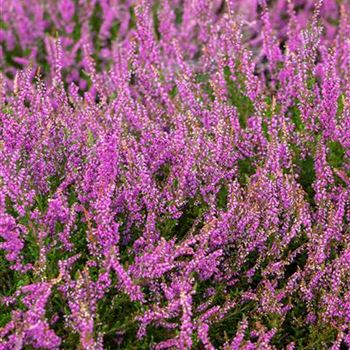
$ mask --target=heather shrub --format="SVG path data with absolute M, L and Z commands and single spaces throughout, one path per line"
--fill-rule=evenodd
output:
M 347 1 L 208 1 L 204 0 L 120 1 L 24 1 L 2 0 L 0 31 L 1 52 L 0 102 L 0 350 L 25 349 L 258 349 L 346 349 L 350 347 L 350 6 Z

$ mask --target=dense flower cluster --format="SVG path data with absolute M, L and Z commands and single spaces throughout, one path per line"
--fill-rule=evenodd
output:
M 0 0 L 1 13 L 0 24 L 0 197 L 0 350 L 27 349 L 236 349 L 346 349 L 350 347 L 350 3 L 346 1 L 266 0 L 223 1 L 219 0 L 124 0 Z

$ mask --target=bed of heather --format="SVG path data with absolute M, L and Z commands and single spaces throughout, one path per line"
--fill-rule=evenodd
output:
M 0 350 L 64 349 L 69 350 L 159 349 L 200 350 L 295 350 L 345 350 L 350 348 L 350 0 L 0 0 Z

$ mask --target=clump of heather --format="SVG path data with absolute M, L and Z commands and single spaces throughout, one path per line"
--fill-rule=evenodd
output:
M 226 349 L 345 349 L 350 348 L 350 4 L 346 1 L 248 1 L 170 0 L 148 1 L 23 1 L 3 0 L 0 27 L 1 54 L 0 103 L 0 350 L 25 349 Z
M 89 88 L 89 79 L 85 72 L 86 68 L 84 52 L 88 51 L 94 58 L 100 70 L 108 70 L 115 60 L 113 53 L 113 46 L 130 41 L 136 35 L 143 21 L 137 15 L 138 0 L 48 0 L 43 1 L 31 0 L 1 0 L 0 35 L 0 67 L 11 81 L 16 74 L 16 70 L 24 68 L 29 64 L 35 69 L 40 69 L 42 76 L 49 76 L 54 59 L 54 40 L 59 36 L 64 54 L 61 60 L 64 78 L 68 84 L 73 82 L 85 91 Z M 177 40 L 179 45 L 186 53 L 186 58 L 195 58 L 212 37 L 210 27 L 216 24 L 231 11 L 244 28 L 244 41 L 250 42 L 259 58 L 263 59 L 264 55 L 260 50 L 263 39 L 262 27 L 265 22 L 264 1 L 258 0 L 214 0 L 210 1 L 186 0 L 154 0 L 145 2 L 149 12 L 153 35 L 167 50 L 168 56 L 173 49 L 173 37 Z M 300 29 L 306 26 L 314 11 L 315 2 L 311 0 L 276 0 L 269 2 L 271 24 L 269 24 L 281 41 L 287 40 L 291 8 L 293 10 L 296 24 Z M 335 38 L 341 16 L 342 4 L 337 0 L 324 0 L 319 10 L 319 18 L 323 25 L 322 40 L 327 41 Z M 344 11 L 348 10 L 347 0 L 344 0 Z

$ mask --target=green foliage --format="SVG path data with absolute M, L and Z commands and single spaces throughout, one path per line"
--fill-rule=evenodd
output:
M 288 113 L 292 121 L 295 126 L 296 130 L 300 132 L 301 131 L 305 129 L 305 126 L 301 118 L 301 113 L 298 107 L 297 108 L 297 103 L 288 108 Z
M 101 27 L 103 22 L 102 9 L 100 4 L 98 3 L 97 3 L 92 14 L 92 15 L 89 20 L 90 29 L 92 33 L 99 33 Z
M 161 39 L 161 35 L 159 31 L 159 22 L 158 13 L 160 6 L 161 5 L 157 2 L 156 1 L 152 7 L 152 10 L 153 20 L 155 36 L 157 40 L 159 40 Z
M 300 172 L 299 181 L 299 182 L 305 191 L 307 195 L 309 203 L 314 203 L 313 199 L 315 194 L 315 192 L 312 186 L 315 180 L 315 175 L 314 162 L 313 157 L 309 156 L 303 159 L 296 158 L 296 163 L 299 167 Z
M 238 178 L 241 184 L 244 185 L 248 183 L 250 176 L 251 176 L 255 173 L 256 169 L 254 165 L 254 159 L 252 158 L 242 158 L 244 159 L 240 159 L 237 161 L 238 167 Z
M 339 118 L 342 114 L 344 110 L 344 97 L 345 99 L 344 95 L 340 95 L 338 98 L 337 105 L 337 117 Z
M 342 145 L 337 141 L 332 141 L 330 142 L 329 143 L 329 150 L 327 156 L 327 160 L 329 164 L 332 168 L 341 168 L 343 164 L 345 155 L 345 151 Z
M 178 219 L 166 218 L 161 222 L 158 223 L 158 228 L 161 234 L 164 238 L 169 239 L 175 237 L 179 240 L 183 239 L 188 232 L 192 229 L 196 221 L 199 220 L 199 228 L 201 223 L 200 218 L 207 209 L 207 204 L 198 202 L 192 199 L 184 206 L 181 217 Z
M 228 89 L 230 102 L 236 107 L 239 117 L 240 124 L 242 128 L 245 128 L 247 119 L 254 113 L 254 107 L 252 102 L 247 96 L 243 94 L 244 89 L 242 89 L 242 81 L 239 80 L 237 81 L 232 80 L 231 76 L 232 72 L 230 71 L 229 67 L 225 67 L 224 71 L 224 75 Z
M 220 190 L 217 196 L 217 208 L 220 210 L 226 209 L 227 208 L 228 194 L 228 187 L 227 185 L 223 185 Z

